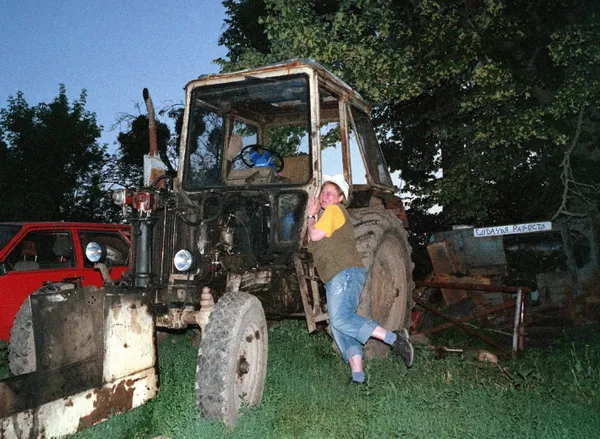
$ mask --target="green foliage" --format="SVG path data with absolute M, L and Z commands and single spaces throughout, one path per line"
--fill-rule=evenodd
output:
M 272 128 L 269 132 L 269 145 L 277 145 L 276 151 L 283 156 L 291 156 L 296 154 L 303 138 L 306 136 L 306 128 L 302 126 L 295 127 L 282 127 Z
M 596 438 L 600 432 L 598 370 L 600 356 L 598 332 L 593 330 L 585 341 L 570 334 L 550 352 L 533 350 L 518 359 L 502 362 L 500 366 L 471 360 L 452 354 L 441 360 L 436 359 L 428 346 L 417 345 L 415 364 L 409 371 L 395 358 L 365 361 L 367 381 L 363 386 L 348 386 L 349 368 L 333 351 L 330 338 L 323 332 L 307 334 L 304 322 L 287 320 L 279 323 L 269 330 L 269 365 L 263 402 L 257 407 L 246 407 L 234 430 L 227 429 L 222 424 L 199 419 L 194 412 L 194 379 L 197 339 L 186 335 L 172 335 L 159 345 L 161 388 L 159 396 L 148 404 L 77 434 L 74 438 L 150 438 L 160 435 L 175 438 L 362 438 L 366 437 L 447 438 L 539 438 Z M 587 397 L 583 399 L 580 388 L 585 388 Z M 577 376 L 577 381 L 572 377 L 571 368 Z
M 127 122 L 127 131 L 118 133 L 119 148 L 116 154 L 109 154 L 106 145 L 97 144 L 103 127 L 97 126 L 95 114 L 84 109 L 87 103 L 85 89 L 77 101 L 69 102 L 64 85 L 60 85 L 58 96 L 52 102 L 30 106 L 21 92 L 8 100 L 7 107 L 0 110 L 0 190 L 3 194 L 3 201 L 0 205 L 0 216 L 3 220 L 24 221 L 88 221 L 121 222 L 121 212 L 112 202 L 108 192 L 115 187 L 136 187 L 142 184 L 143 157 L 149 150 L 148 117 L 144 116 L 120 115 L 120 122 Z M 177 160 L 177 147 L 184 113 L 181 106 L 172 106 L 164 111 L 174 122 L 177 134 L 173 135 L 165 123 L 157 122 L 157 140 L 159 154 L 171 173 L 175 172 L 171 163 Z
M 424 212 L 438 203 L 445 210 L 435 221 L 441 228 L 455 222 L 485 225 L 550 218 L 567 201 L 575 212 L 587 213 L 597 207 L 598 186 L 592 170 L 598 168 L 598 117 L 600 46 L 597 36 L 600 23 L 598 3 L 585 0 L 569 0 L 497 2 L 437 1 L 424 0 L 383 2 L 377 0 L 308 2 L 297 0 L 240 1 L 223 1 L 230 19 L 219 43 L 228 47 L 228 59 L 218 60 L 226 71 L 299 57 L 312 57 L 357 89 L 366 98 L 379 104 L 373 109 L 379 137 L 392 170 L 401 170 L 405 192 L 417 197 L 409 207 Z M 573 154 L 582 158 L 565 164 L 562 156 L 574 139 L 578 146 Z M 577 135 L 577 115 L 585 105 L 582 134 Z M 258 26 L 242 26 L 246 19 L 258 19 Z M 562 191 L 571 178 L 584 186 L 571 183 L 571 190 Z M 434 175 L 442 167 L 443 179 Z
M 539 375 L 531 369 L 518 370 L 514 373 L 511 373 L 504 369 L 501 370 L 505 373 L 507 379 L 512 386 L 517 390 L 531 390 L 534 386 L 540 379 Z
M 127 123 L 127 130 L 119 133 L 117 139 L 119 145 L 117 153 L 112 158 L 113 164 L 111 168 L 111 182 L 122 187 L 138 187 L 143 185 L 143 158 L 149 151 L 150 140 L 148 116 L 141 114 L 137 116 L 129 115 L 120 116 L 121 121 Z M 161 159 L 167 166 L 168 172 L 172 174 L 176 173 L 169 157 L 177 158 L 175 143 L 169 127 L 164 123 L 158 121 L 156 125 L 157 135 L 157 148 Z M 178 113 L 169 113 L 176 117 L 183 116 Z
M 571 354 L 571 366 L 570 370 L 573 379 L 572 386 L 576 391 L 579 397 L 584 401 L 590 404 L 597 402 L 600 396 L 600 360 L 597 352 L 591 350 L 590 345 L 586 344 L 583 352 L 576 347 L 575 343 L 572 343 Z
M 58 95 L 51 103 L 41 103 L 32 107 L 26 101 L 23 93 L 18 92 L 16 97 L 9 97 L 7 107 L 0 110 L 0 191 L 3 195 L 3 201 L 0 205 L 0 217 L 4 220 L 25 221 L 72 220 L 93 221 L 102 219 L 113 210 L 109 201 L 105 198 L 102 187 L 104 167 L 108 159 L 105 145 L 99 145 L 97 141 L 102 129 L 97 125 L 95 115 L 86 110 L 86 94 L 84 89 L 77 101 L 69 102 L 65 87 L 61 84 Z

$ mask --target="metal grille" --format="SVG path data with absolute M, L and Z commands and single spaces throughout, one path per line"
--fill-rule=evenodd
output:
M 151 271 L 155 274 L 157 283 L 162 285 L 167 283 L 172 269 L 174 248 L 176 233 L 176 217 L 172 211 L 161 210 L 157 213 L 153 231 L 152 246 L 152 262 Z

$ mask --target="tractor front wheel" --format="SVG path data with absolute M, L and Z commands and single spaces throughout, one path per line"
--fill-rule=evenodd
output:
M 261 302 L 254 296 L 244 292 L 226 293 L 216 304 L 203 334 L 199 349 L 196 374 L 196 406 L 201 415 L 210 419 L 218 419 L 230 426 L 234 426 L 241 404 L 256 405 L 262 400 L 267 367 L 268 343 L 267 324 Z

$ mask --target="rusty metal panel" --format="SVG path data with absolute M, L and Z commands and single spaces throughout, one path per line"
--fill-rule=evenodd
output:
M 502 274 L 506 273 L 506 260 L 502 237 L 494 237 L 486 239 L 479 239 L 472 236 L 466 236 L 464 239 L 464 249 L 466 258 L 466 262 L 469 267 L 472 274 L 478 274 L 482 269 L 484 274 L 488 275 L 497 274 Z
M 104 335 L 104 341 L 103 382 L 109 382 L 148 368 L 156 363 L 156 355 L 154 343 L 154 322 L 153 317 L 140 294 L 119 292 L 118 294 L 107 294 L 105 300 Z
M 476 238 L 472 236 L 472 228 L 434 233 L 434 242 L 447 242 L 453 252 L 456 253 L 456 257 L 461 261 L 463 274 L 469 275 L 482 274 L 488 276 L 506 274 L 507 266 L 502 237 Z
M 262 291 L 271 284 L 273 278 L 271 269 L 259 270 L 261 269 L 254 269 L 241 273 L 235 273 L 231 272 L 227 273 L 227 292 L 244 291 L 251 293 L 253 293 Z
M 0 422 L 0 436 L 4 439 L 16 439 L 49 438 L 66 436 L 98 423 L 117 413 L 127 411 L 139 406 L 155 396 L 158 390 L 158 379 L 155 368 L 153 367 L 97 388 L 82 391 L 70 396 L 54 399 L 36 408 L 20 412 L 11 416 L 1 417 Z M 0 382 L 0 394 L 4 394 L 5 382 Z
M 409 228 L 409 224 L 407 215 L 402 199 L 396 195 L 392 195 L 383 193 L 381 194 L 385 208 L 393 213 L 397 217 L 402 221 L 403 226 L 407 229 Z
M 92 288 L 70 290 L 32 296 L 32 311 L 38 368 L 33 372 L 0 381 L 0 438 L 48 438 L 68 435 L 105 419 L 112 414 L 129 410 L 142 404 L 156 395 L 158 387 L 153 318 L 147 308 L 145 292 L 126 293 L 116 287 L 99 290 Z
M 81 391 L 101 385 L 101 361 L 93 360 L 81 363 L 68 365 L 59 369 L 49 370 L 39 370 L 32 373 L 16 376 L 0 381 L 0 418 L 8 417 L 23 411 L 29 411 L 58 398 L 63 398 Z
M 454 248 L 452 242 L 447 242 L 444 241 L 440 242 L 435 242 L 427 246 L 427 251 L 433 267 L 434 273 L 437 275 L 452 275 L 465 272 L 462 262 L 457 252 Z
M 103 316 L 103 294 L 93 286 L 82 289 L 56 290 L 56 292 L 31 295 L 33 329 L 36 349 L 36 370 L 49 370 L 81 362 L 93 362 L 102 358 L 103 346 L 102 326 Z M 92 368 L 88 377 L 89 385 L 100 385 L 101 373 L 100 368 Z

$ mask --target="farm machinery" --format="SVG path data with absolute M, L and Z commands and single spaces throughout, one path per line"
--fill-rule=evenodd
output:
M 149 94 L 145 92 L 150 118 L 150 152 L 145 158 L 144 187 L 116 191 L 112 198 L 127 211 L 133 232 L 128 275 L 118 282 L 110 281 L 103 245 L 89 243 L 88 256 L 105 275 L 104 287 L 80 287 L 77 282 L 50 284 L 31 295 L 27 304 L 32 320 L 20 336 L 30 341 L 21 354 L 35 371 L 0 381 L 0 436 L 10 438 L 65 436 L 140 405 L 158 394 L 156 328 L 196 328 L 201 335 L 194 393 L 199 414 L 234 426 L 241 404 L 257 405 L 262 399 L 268 362 L 267 317 L 305 316 L 309 332 L 327 324 L 328 317 L 323 288 L 306 247 L 306 209 L 309 196 L 318 194 L 323 175 L 341 173 L 350 184 L 349 213 L 354 224 L 357 244 L 369 277 L 359 305 L 359 313 L 375 319 L 391 330 L 408 325 L 412 303 L 412 265 L 406 231 L 406 216 L 371 125 L 369 109 L 358 93 L 317 63 L 307 60 L 295 60 L 250 70 L 203 76 L 187 84 L 177 175 L 168 175 L 156 151 L 156 136 L 152 134 L 154 116 Z M 368 357 L 387 354 L 386 347 L 372 340 L 366 347 Z

